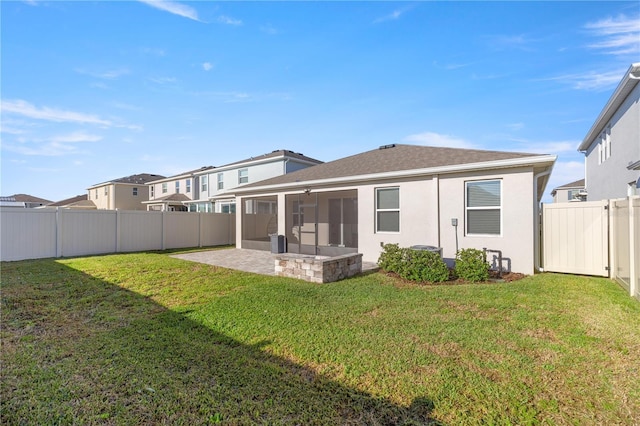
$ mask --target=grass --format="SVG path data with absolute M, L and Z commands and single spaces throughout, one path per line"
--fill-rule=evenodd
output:
M 2 341 L 1 420 L 7 424 L 552 424 L 637 424 L 640 420 L 640 305 L 609 279 L 545 274 L 510 283 L 444 286 L 410 286 L 380 272 L 325 285 L 238 272 L 174 259 L 166 253 L 144 253 L 55 260 L 2 263 Z

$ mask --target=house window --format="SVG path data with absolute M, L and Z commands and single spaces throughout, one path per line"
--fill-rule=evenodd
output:
M 607 160 L 611 155 L 611 127 L 610 125 L 600 134 L 600 141 L 598 145 L 598 164 L 601 164 Z
M 204 175 L 200 177 L 200 181 L 201 191 L 203 192 L 207 192 L 208 190 L 208 175 Z
M 175 183 L 175 193 L 180 193 L 180 183 L 181 182 L 177 181 Z
M 167 193 L 168 189 L 167 183 L 165 182 L 166 183 L 162 183 L 162 193 Z
M 501 235 L 501 180 L 486 180 L 484 181 L 474 181 L 465 183 L 466 187 L 465 193 L 466 199 L 466 234 L 471 235 Z
M 190 193 L 191 191 L 191 179 L 187 179 L 186 182 L 186 193 Z
M 104 195 L 107 196 L 108 194 L 108 188 L 106 185 L 104 188 Z
M 248 169 L 244 168 L 246 169 L 242 169 L 238 170 L 238 184 L 244 184 L 248 183 Z
M 154 191 L 155 193 L 154 189 L 155 189 L 153 185 L 151 185 L 150 188 L 150 198 L 154 198 Z
M 98 199 L 98 189 L 95 189 L 95 197 L 93 198 Z
M 394 187 L 390 188 L 376 188 L 376 232 L 400 232 L 400 218 L 399 195 L 399 187 Z
M 221 212 L 230 214 L 232 213 L 236 213 L 236 204 L 234 203 L 222 203 L 221 206 Z
M 224 174 L 222 173 L 218 173 L 217 178 L 217 189 L 220 190 L 224 189 Z
M 138 189 L 137 187 L 133 187 L 132 190 L 133 194 L 131 195 L 136 196 L 138 195 Z

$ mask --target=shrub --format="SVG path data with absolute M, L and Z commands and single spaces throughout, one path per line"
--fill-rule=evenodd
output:
M 403 278 L 415 281 L 424 282 L 442 282 L 449 279 L 449 269 L 438 253 L 424 250 L 403 249 L 404 255 L 403 257 L 404 261 L 402 269 L 398 272 Z
M 467 281 L 473 282 L 486 281 L 489 277 L 489 265 L 486 261 L 484 252 L 481 250 L 469 248 L 459 250 L 456 255 L 456 261 L 454 271 L 457 276 Z
M 378 262 L 378 266 L 385 271 L 399 273 L 403 266 L 403 249 L 400 248 L 398 244 L 386 244 L 383 246 L 383 250 L 379 257 Z

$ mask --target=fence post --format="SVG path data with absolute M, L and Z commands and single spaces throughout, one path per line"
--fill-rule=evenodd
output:
M 162 240 L 162 244 L 161 249 L 164 250 L 166 249 L 166 214 L 167 212 L 163 210 L 162 213 L 162 220 L 161 225 L 162 229 L 161 230 Z
M 116 209 L 116 218 L 115 235 L 116 233 L 115 239 L 116 237 L 115 244 L 115 252 L 118 253 L 121 251 L 121 211 L 118 209 Z
M 640 230 L 636 230 L 634 217 L 636 213 L 634 210 L 634 206 L 632 197 L 628 197 L 629 209 L 628 222 L 629 220 L 629 253 L 630 275 L 630 296 L 634 297 L 638 291 L 638 275 L 640 267 L 637 263 L 640 253 L 635 253 L 635 242 L 638 237 L 638 233 Z
M 609 236 L 608 245 L 608 250 L 607 250 L 609 258 L 608 264 L 609 266 L 608 277 L 615 280 L 616 274 L 615 268 L 616 270 L 617 261 L 616 257 L 618 254 L 615 248 L 616 239 L 615 212 L 614 213 L 615 205 L 614 200 L 608 199 L 605 204 L 608 214 L 608 232 Z
M 55 214 L 56 220 L 55 219 L 56 227 L 56 257 L 63 257 L 64 253 L 63 240 L 63 224 L 62 226 L 64 210 L 59 207 L 56 207 L 56 216 Z
M 203 231 L 203 214 L 200 212 L 198 212 L 199 219 L 198 238 L 198 246 L 199 248 L 202 247 Z

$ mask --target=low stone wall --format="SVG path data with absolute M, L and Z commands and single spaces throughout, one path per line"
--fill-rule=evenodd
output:
M 275 265 L 275 275 L 281 276 L 291 277 L 317 283 L 326 283 L 335 281 L 356 275 L 362 272 L 362 254 L 358 253 L 354 254 L 347 254 L 333 257 L 306 255 L 286 253 L 276 256 Z

